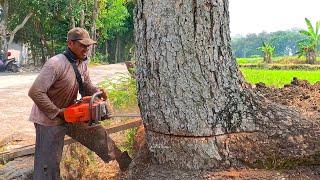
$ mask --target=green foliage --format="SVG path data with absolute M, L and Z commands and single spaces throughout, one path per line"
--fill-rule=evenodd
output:
M 90 62 L 91 63 L 95 63 L 93 64 L 100 63 L 109 63 L 108 58 L 107 56 L 101 53 L 97 52 L 96 54 L 91 57 Z
M 74 26 L 79 26 L 82 19 L 84 20 L 84 28 L 90 31 L 93 24 L 92 16 L 94 1 L 92 0 L 30 0 L 26 1 L 16 0 L 9 0 L 9 17 L 8 32 L 12 31 L 17 25 L 21 23 L 24 18 L 28 13 L 32 12 L 33 15 L 23 28 L 15 35 L 15 41 L 29 44 L 31 47 L 32 55 L 34 59 L 40 59 L 64 51 L 66 44 L 66 35 L 68 31 L 72 26 L 74 21 Z M 97 51 L 104 55 L 106 51 L 106 39 L 111 40 L 111 45 L 113 42 L 113 38 L 119 36 L 122 42 L 120 51 L 119 52 L 119 59 L 123 59 L 124 57 L 128 57 L 129 51 L 133 44 L 133 29 L 132 10 L 136 1 L 130 0 L 98 0 L 99 6 L 98 18 L 96 22 L 98 38 L 98 44 Z M 104 62 L 111 59 L 110 57 L 103 57 L 99 54 L 92 59 Z M 84 16 L 82 16 L 82 12 L 84 12 Z
M 10 0 L 9 9 L 9 18 L 8 31 L 12 31 L 17 25 L 21 23 L 25 16 L 29 13 L 33 13 L 33 15 L 25 25 L 16 35 L 15 40 L 20 42 L 29 44 L 31 47 L 33 58 L 38 58 L 37 56 L 45 57 L 53 55 L 53 54 L 62 52 L 65 48 L 66 44 L 66 34 L 71 26 L 71 19 L 75 19 L 75 24 L 79 25 L 81 14 L 79 13 L 83 10 L 87 12 L 91 12 L 92 6 L 91 1 L 81 0 L 30 0 L 26 1 L 14 0 Z M 86 18 L 86 25 L 90 23 L 90 18 Z
M 314 51 L 315 50 L 315 46 L 310 39 L 305 39 L 298 42 L 299 51 L 296 54 L 299 56 L 297 57 L 307 56 L 307 53 L 311 51 Z
M 257 48 L 260 50 L 264 53 L 269 55 L 272 56 L 274 54 L 275 48 L 272 44 L 267 42 L 268 43 L 263 42 L 261 47 Z
M 307 18 L 305 18 L 305 21 L 307 26 L 307 30 L 303 30 L 299 31 L 299 32 L 307 37 L 309 41 L 310 45 L 312 45 L 316 48 L 318 44 L 320 36 L 319 31 L 320 25 L 320 21 L 318 21 L 316 22 L 316 26 L 314 29 L 313 27 L 310 20 Z
M 271 63 L 271 57 L 273 56 L 275 49 L 275 48 L 271 43 L 267 43 L 263 42 L 261 47 L 257 48 L 260 50 L 264 53 L 264 62 L 269 63 Z
M 133 129 L 129 129 L 125 131 L 125 140 L 124 144 L 120 147 L 121 151 L 128 151 L 129 154 L 132 154 L 133 152 L 134 139 L 137 132 L 137 128 L 131 128 Z
M 249 58 L 236 58 L 237 63 L 240 64 L 255 64 L 262 63 L 263 61 L 261 57 L 253 57 Z
M 117 78 L 107 79 L 99 85 L 107 89 L 108 89 L 109 95 L 109 99 L 115 111 L 122 112 L 133 109 L 136 110 L 138 109 L 137 100 L 136 80 L 127 75 L 123 74 L 120 76 L 115 77 Z M 123 151 L 127 151 L 132 154 L 132 149 L 134 142 L 134 138 L 137 131 L 137 128 L 131 128 L 133 129 L 126 130 L 125 133 L 125 141 L 123 145 L 119 148 Z
M 249 34 L 245 36 L 236 37 L 232 37 L 231 42 L 233 53 L 236 57 L 250 57 L 253 55 L 260 55 L 260 57 L 263 53 L 257 48 L 261 46 L 261 41 L 268 42 L 272 43 L 276 48 L 273 55 L 278 56 L 291 55 L 298 51 L 297 42 L 303 39 L 303 37 L 299 32 L 298 30 L 292 29 L 294 30 L 280 31 L 269 33 L 265 33 L 265 32 L 257 34 Z
M 319 31 L 320 25 L 320 21 L 317 21 L 316 24 L 315 28 L 312 26 L 311 21 L 307 18 L 305 18 L 305 21 L 307 26 L 307 30 L 303 30 L 299 31 L 300 33 L 301 34 L 305 36 L 305 39 L 299 41 L 298 43 L 299 51 L 296 53 L 300 56 L 306 56 L 308 62 L 313 63 L 314 60 L 317 53 L 317 50 L 320 37 Z
M 99 85 L 107 89 L 109 93 L 109 98 L 111 103 L 115 110 L 124 110 L 130 108 L 137 108 L 137 96 L 136 83 L 135 79 L 131 78 L 131 77 L 127 75 L 123 75 L 116 77 L 118 78 L 111 79 L 107 79 Z
M 126 0 L 124 4 L 127 10 L 128 14 L 126 18 L 125 18 L 123 22 L 123 26 L 121 26 L 119 30 L 113 31 L 115 30 L 110 31 L 108 36 L 108 41 L 107 41 L 109 57 L 110 63 L 114 63 L 126 61 L 131 60 L 134 54 L 134 34 L 133 11 L 136 2 L 133 0 Z
M 320 81 L 320 70 L 316 71 L 296 70 L 269 70 L 257 69 L 241 68 L 241 72 L 242 72 L 246 81 L 252 84 L 255 84 L 261 82 L 265 83 L 267 86 L 282 87 L 284 86 L 282 85 L 288 84 L 290 83 L 293 77 L 297 77 L 298 79 L 307 80 L 312 84 L 317 83 L 315 82 Z
M 125 29 L 125 20 L 129 15 L 129 14 L 125 5 L 126 0 L 100 0 L 99 3 L 99 7 L 100 9 L 97 22 L 97 26 L 99 29 L 104 40 L 106 40 L 112 38 L 117 32 L 126 30 Z

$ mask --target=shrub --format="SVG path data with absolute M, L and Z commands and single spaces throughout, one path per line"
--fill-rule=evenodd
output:
M 133 152 L 134 139 L 136 135 L 137 131 L 137 128 L 131 128 L 133 129 L 129 129 L 125 131 L 125 141 L 123 145 L 123 146 L 120 147 L 122 151 L 128 151 L 129 154 L 132 154 Z
M 102 83 L 99 85 L 107 89 L 109 93 L 109 99 L 114 108 L 114 109 L 119 111 L 127 109 L 137 108 L 137 99 L 136 82 L 133 78 L 127 75 L 123 74 L 115 78 L 111 79 L 107 79 Z

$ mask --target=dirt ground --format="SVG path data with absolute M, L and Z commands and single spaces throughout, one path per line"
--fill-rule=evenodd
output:
M 320 82 L 318 82 L 313 85 L 311 85 L 308 81 L 304 80 L 298 80 L 297 78 L 293 78 L 291 84 L 287 84 L 282 88 L 277 88 L 267 87 L 262 83 L 258 83 L 254 89 L 254 91 L 261 94 L 266 97 L 270 100 L 284 105 L 293 107 L 298 109 L 304 112 L 312 114 L 317 117 L 319 116 L 320 108 Z

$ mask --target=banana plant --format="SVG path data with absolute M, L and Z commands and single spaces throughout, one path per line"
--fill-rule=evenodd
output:
M 306 56 L 307 62 L 307 63 L 312 64 L 314 64 L 316 59 L 317 51 L 318 46 L 320 37 L 319 31 L 320 25 L 320 21 L 317 21 L 316 23 L 316 27 L 314 28 L 311 23 L 311 21 L 307 18 L 305 18 L 305 21 L 307 26 L 307 30 L 299 30 L 300 34 L 305 35 L 306 39 L 303 40 L 298 42 L 299 51 L 296 53 L 300 56 Z
M 263 57 L 263 61 L 266 63 L 271 63 L 272 61 L 272 59 L 271 59 L 274 53 L 275 49 L 275 48 L 271 43 L 267 43 L 263 42 L 261 47 L 257 48 L 262 51 L 264 55 Z

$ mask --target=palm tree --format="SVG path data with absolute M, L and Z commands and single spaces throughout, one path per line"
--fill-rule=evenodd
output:
M 303 30 L 299 31 L 301 34 L 306 36 L 306 39 L 303 40 L 298 42 L 299 51 L 296 53 L 300 56 L 305 55 L 307 60 L 307 63 L 312 64 L 314 64 L 316 59 L 317 50 L 318 44 L 320 38 L 319 29 L 320 25 L 320 21 L 318 21 L 317 20 L 315 30 L 313 27 L 309 19 L 305 17 L 305 21 L 307 25 L 308 30 Z
M 272 62 L 271 58 L 274 53 L 275 49 L 275 48 L 271 43 L 267 43 L 263 42 L 261 47 L 257 48 L 262 51 L 264 55 L 263 61 L 266 63 L 270 63 Z

